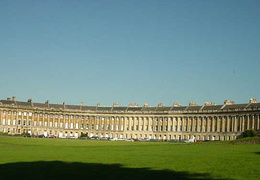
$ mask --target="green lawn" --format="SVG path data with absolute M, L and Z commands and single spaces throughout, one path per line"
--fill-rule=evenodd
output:
M 260 145 L 245 145 L 215 144 L 206 143 L 194 144 L 157 143 L 151 142 L 120 142 L 62 139 L 40 139 L 12 137 L 0 137 L 0 177 L 4 179 L 67 179 L 140 179 L 259 179 L 260 175 Z

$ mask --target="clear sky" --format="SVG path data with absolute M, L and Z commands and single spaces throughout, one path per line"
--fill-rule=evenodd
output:
M 212 101 L 221 105 L 225 99 L 233 100 L 237 103 L 247 103 L 250 97 L 260 100 L 260 0 L 157 0 L 133 0 L 127 1 L 113 0 L 0 0 L 0 100 L 10 96 L 16 96 L 18 100 L 27 101 L 30 97 L 35 102 L 43 102 L 48 99 L 52 103 L 80 104 L 81 99 L 85 105 L 95 105 L 99 102 L 104 106 L 111 106 L 114 101 L 125 106 L 129 103 L 138 103 L 141 107 L 145 101 L 154 106 L 161 102 L 170 107 L 175 100 L 186 106 L 190 100 L 201 104 L 205 101 Z

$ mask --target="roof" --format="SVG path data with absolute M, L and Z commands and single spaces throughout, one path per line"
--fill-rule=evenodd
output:
M 172 109 L 172 107 L 158 107 L 157 106 L 156 111 L 168 111 Z
M 126 111 L 127 109 L 127 107 L 112 107 L 112 111 Z
M 128 107 L 127 109 L 128 113 L 130 111 L 141 111 L 142 109 L 142 107 Z
M 143 106 L 142 111 L 156 111 L 157 107 L 144 107 Z
M 97 107 L 95 106 L 82 106 L 82 110 L 89 111 L 96 111 Z
M 222 105 L 207 105 L 203 106 L 202 110 L 219 110 L 224 106 Z
M 186 109 L 186 111 L 198 111 L 203 107 L 201 106 L 188 106 Z
M 112 107 L 97 107 L 97 111 L 111 111 Z
M 256 108 L 260 108 L 260 103 L 252 103 L 250 104 L 249 104 L 247 108 L 250 109 Z
M 121 107 L 106 107 L 92 106 L 70 105 L 58 104 L 36 103 L 26 102 L 11 100 L 0 100 L 1 104 L 5 105 L 14 106 L 35 107 L 42 108 L 59 109 L 63 109 L 65 105 L 65 109 L 70 110 L 81 111 L 79 110 L 86 111 L 99 111 L 126 112 L 170 112 L 168 111 L 176 112 L 189 111 L 187 112 L 203 110 L 204 111 L 210 111 L 229 110 L 238 110 L 255 109 L 259 109 L 260 107 L 260 103 L 239 104 L 227 105 L 216 105 L 194 106 L 182 106 L 178 107 L 174 106 L 162 107 L 126 107 L 119 106 Z
M 241 109 L 245 109 L 247 105 L 248 104 L 235 104 L 233 105 L 226 105 L 221 109 L 226 110 L 230 110 Z

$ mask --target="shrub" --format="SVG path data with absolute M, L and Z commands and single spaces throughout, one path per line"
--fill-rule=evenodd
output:
M 6 132 L 0 132 L 0 136 L 8 136 L 8 133 Z
M 245 130 L 242 134 L 242 138 L 251 137 L 257 137 L 257 131 L 256 131 L 252 129 L 248 130 Z
M 85 133 L 81 132 L 81 137 L 87 137 L 87 133 Z
M 28 137 L 32 136 L 28 133 L 22 133 L 21 136 Z

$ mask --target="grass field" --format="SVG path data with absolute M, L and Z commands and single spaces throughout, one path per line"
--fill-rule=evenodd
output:
M 147 142 L 121 142 L 61 139 L 42 139 L 11 137 L 0 137 L 0 175 L 1 179 L 63 179 L 132 179 L 136 180 L 145 179 L 260 179 L 260 145 L 255 144 L 249 145 L 233 145 L 229 143 L 219 144 L 206 143 L 192 144 L 161 143 Z

